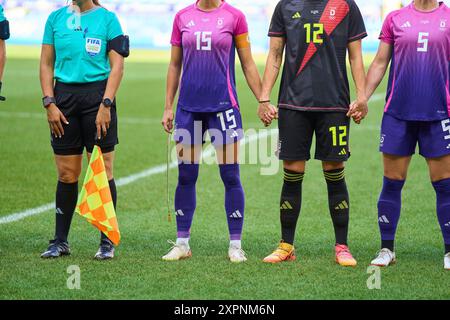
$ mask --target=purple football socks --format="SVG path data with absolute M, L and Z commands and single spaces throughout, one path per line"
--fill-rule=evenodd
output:
M 241 240 L 244 219 L 245 197 L 242 185 L 241 186 L 239 164 L 226 164 L 219 166 L 220 170 L 220 174 L 225 187 L 225 208 L 227 216 L 229 230 L 230 236 L 230 240 Z

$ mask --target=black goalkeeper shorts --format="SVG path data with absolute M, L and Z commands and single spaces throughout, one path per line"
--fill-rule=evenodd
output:
M 97 132 L 96 124 L 95 124 L 98 111 L 103 98 L 106 87 L 106 81 L 83 84 L 66 84 L 57 82 L 55 86 L 55 92 L 56 104 L 66 118 L 69 123 L 67 126 L 63 122 L 64 134 L 61 138 L 57 138 L 51 135 L 51 144 L 55 154 L 60 155 L 81 155 L 85 147 L 88 153 L 91 153 L 96 142 L 95 140 Z M 103 153 L 108 153 L 113 151 L 118 142 L 117 114 L 115 100 L 111 109 L 111 122 L 106 137 L 102 138 L 98 144 L 101 148 Z
M 339 112 L 306 112 L 280 108 L 279 113 L 279 134 L 278 155 L 281 160 L 294 161 L 307 161 L 311 159 L 310 152 L 314 133 L 316 138 L 316 142 L 315 159 L 330 162 L 343 162 L 348 160 L 350 156 L 349 142 L 350 124 L 350 120 L 345 113 Z

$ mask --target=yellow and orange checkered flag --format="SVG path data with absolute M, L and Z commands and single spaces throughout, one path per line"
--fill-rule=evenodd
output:
M 107 236 L 115 245 L 119 244 L 121 238 L 115 210 L 113 203 L 105 168 L 103 156 L 100 147 L 96 145 L 93 150 L 82 189 L 77 202 L 76 212 L 87 219 L 93 225 Z

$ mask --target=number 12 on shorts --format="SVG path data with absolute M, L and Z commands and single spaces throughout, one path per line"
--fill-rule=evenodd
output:
M 331 133 L 334 147 L 339 146 L 347 146 L 347 140 L 346 142 L 347 134 L 347 126 L 338 126 L 334 127 L 334 126 L 329 128 L 329 132 Z

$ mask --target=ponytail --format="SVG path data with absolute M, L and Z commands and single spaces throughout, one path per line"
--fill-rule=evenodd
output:
M 93 3 L 97 6 L 101 6 L 99 2 L 99 0 L 93 0 Z

